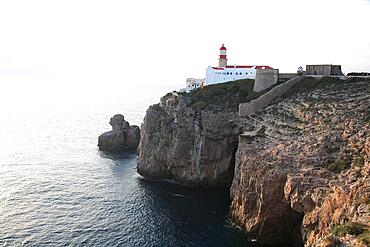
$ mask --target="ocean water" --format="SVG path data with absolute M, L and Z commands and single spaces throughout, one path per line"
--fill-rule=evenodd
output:
M 136 172 L 137 153 L 133 152 L 114 154 L 99 151 L 97 147 L 97 136 L 103 132 L 110 130 L 109 118 L 116 113 L 122 113 L 131 124 L 141 124 L 148 106 L 159 101 L 159 97 L 169 90 L 169 88 L 146 90 L 96 90 L 92 93 L 87 90 L 80 90 L 76 93 L 72 88 L 55 88 L 42 83 L 38 85 L 14 85 L 2 90 L 0 120 L 0 246 L 223 246 L 254 246 L 240 231 L 232 226 L 228 217 L 229 198 L 228 189 L 188 189 L 166 182 L 156 182 L 143 180 Z

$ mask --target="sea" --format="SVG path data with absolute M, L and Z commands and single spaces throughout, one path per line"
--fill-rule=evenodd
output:
M 57 86 L 45 80 L 41 84 L 36 81 L 14 82 L 8 85 L 2 84 L 0 103 L 0 246 L 168 246 L 221 247 L 258 246 L 231 223 L 229 216 L 229 188 L 205 189 L 181 187 L 169 181 L 147 181 L 137 174 L 136 169 L 138 157 L 136 152 L 109 153 L 100 151 L 97 146 L 97 139 L 100 134 L 111 129 L 109 119 L 116 113 L 124 114 L 125 118 L 130 124 L 141 125 L 147 108 L 151 105 L 159 102 L 160 97 L 172 89 L 170 85 L 165 87 L 129 88 L 103 85 L 93 87 L 88 84 L 80 85 L 69 84 L 65 86 L 61 83 Z

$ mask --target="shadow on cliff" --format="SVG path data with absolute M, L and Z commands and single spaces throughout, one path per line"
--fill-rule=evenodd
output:
M 229 188 L 225 187 L 210 188 L 192 187 L 186 187 L 166 181 L 154 181 L 142 179 L 137 179 L 137 183 L 146 199 L 145 204 L 141 206 L 146 209 L 146 216 L 150 222 L 156 222 L 155 227 L 152 228 L 153 235 L 167 233 L 164 242 L 169 243 L 172 241 L 179 243 L 183 242 L 185 246 L 210 246 L 257 247 L 268 247 L 252 240 L 240 230 L 234 226 L 229 217 L 230 197 L 229 192 Z

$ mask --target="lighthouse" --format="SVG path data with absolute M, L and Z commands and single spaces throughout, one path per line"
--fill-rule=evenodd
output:
M 227 56 L 226 54 L 227 50 L 225 46 L 224 45 L 223 43 L 220 49 L 219 62 L 219 67 L 226 67 L 227 65 Z

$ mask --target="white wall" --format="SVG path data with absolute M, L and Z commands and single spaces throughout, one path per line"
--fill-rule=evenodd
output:
M 208 67 L 206 70 L 206 85 L 214 84 L 224 82 L 237 80 L 242 79 L 255 79 L 256 75 L 256 71 L 255 67 L 249 68 L 225 68 L 222 70 L 213 69 L 212 67 Z

